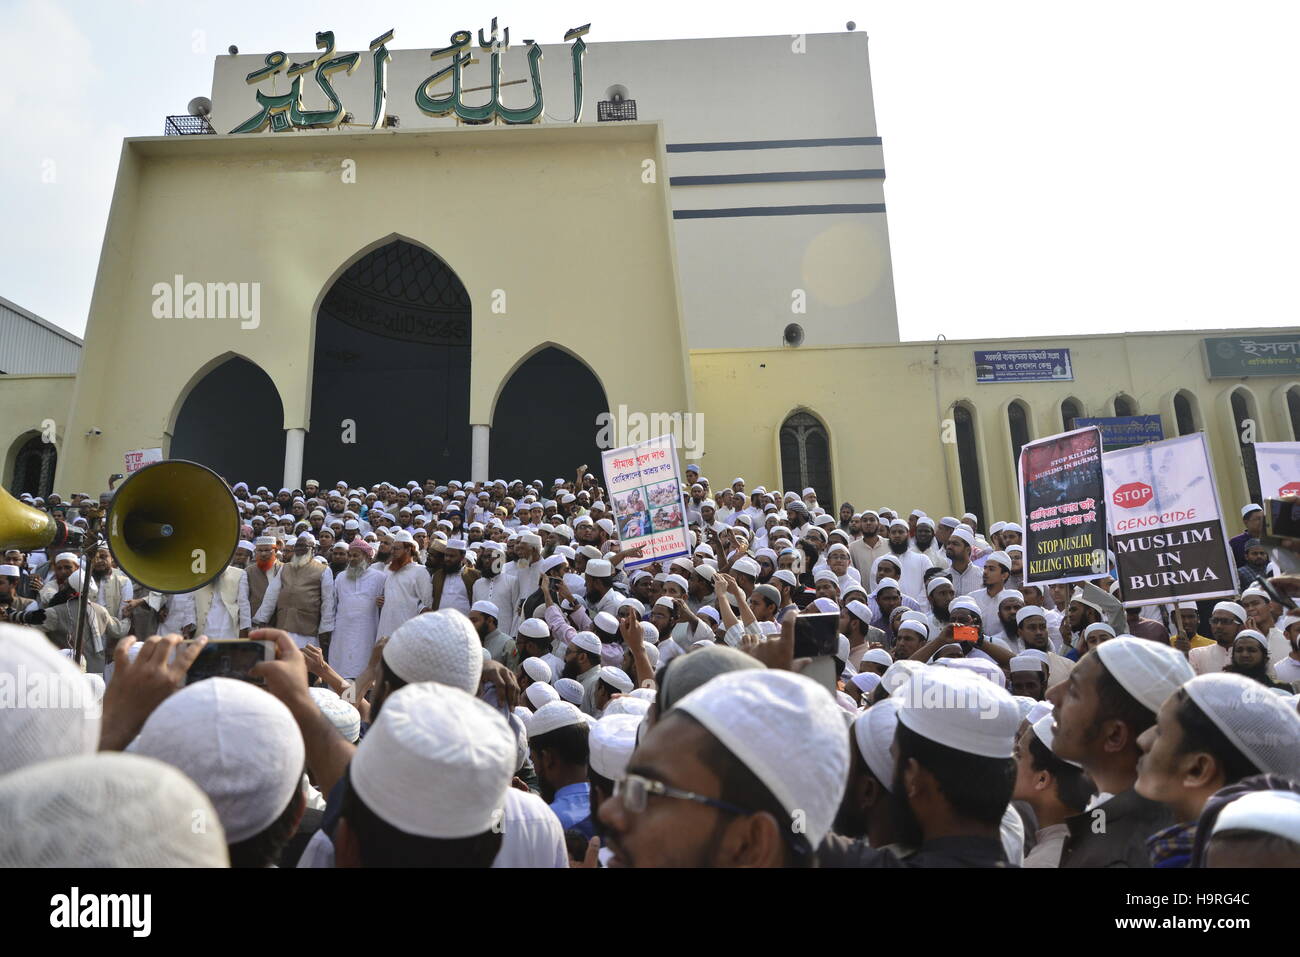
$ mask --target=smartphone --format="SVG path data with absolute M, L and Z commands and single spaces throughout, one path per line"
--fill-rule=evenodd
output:
M 833 656 L 837 652 L 839 613 L 819 613 L 800 614 L 796 617 L 794 654 L 796 658 L 809 657 Z
M 980 635 L 979 628 L 975 626 L 963 625 L 955 625 L 953 629 L 953 637 L 955 642 L 967 642 L 973 644 L 979 641 Z
M 1267 499 L 1265 503 L 1265 525 L 1260 537 L 1261 543 L 1270 546 L 1280 546 L 1282 539 L 1300 539 L 1300 502 L 1290 502 L 1274 499 Z
M 275 642 L 266 640 L 232 639 L 219 639 L 208 641 L 188 670 L 186 685 L 208 678 L 220 676 L 262 684 L 260 680 L 250 676 L 249 672 L 258 662 L 275 660 Z

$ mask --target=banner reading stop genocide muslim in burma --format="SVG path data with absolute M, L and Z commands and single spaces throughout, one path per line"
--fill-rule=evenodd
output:
M 1123 601 L 1126 607 L 1228 596 L 1236 593 L 1236 570 L 1222 517 L 1204 434 L 1199 432 L 1161 442 L 1105 453 L 1103 459 L 1110 528 Z
M 689 546 L 674 437 L 670 434 L 620 449 L 602 452 L 605 485 L 616 525 L 621 550 L 644 547 L 641 557 L 626 559 L 623 564 L 625 571 L 654 562 L 667 562 L 678 556 L 689 556 Z
M 1267 498 L 1278 498 L 1300 494 L 1300 442 L 1279 442 L 1275 443 L 1255 443 L 1254 447 L 1262 497 Z
M 1043 585 L 1094 578 L 1106 572 L 1106 512 L 1102 476 L 1102 442 L 1100 429 L 1091 426 L 1028 443 L 1022 449 L 1019 463 L 1024 550 L 1023 573 L 1025 584 Z

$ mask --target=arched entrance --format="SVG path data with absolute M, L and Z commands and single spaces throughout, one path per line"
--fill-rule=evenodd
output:
M 17 448 L 13 458 L 13 470 L 8 487 L 15 496 L 25 493 L 44 498 L 52 492 L 57 460 L 57 451 L 54 444 L 42 441 L 41 432 L 31 432 L 18 438 L 14 444 Z
M 169 454 L 171 458 L 194 461 L 209 467 L 232 483 L 244 481 L 255 487 L 261 483 L 278 490 L 283 477 L 285 439 L 282 402 L 274 382 L 260 367 L 242 357 L 232 356 L 213 368 L 190 389 L 175 420 Z
M 532 480 L 538 478 L 547 483 L 554 477 L 572 478 L 578 467 L 586 463 L 593 474 L 601 476 L 600 450 L 597 445 L 597 416 L 610 411 L 603 386 L 585 363 L 559 348 L 548 346 L 533 354 L 514 371 L 498 395 L 495 405 L 489 442 L 488 472 L 492 478 Z
M 813 487 L 819 503 L 828 510 L 835 509 L 833 492 L 829 437 L 826 429 L 818 418 L 806 411 L 800 411 L 787 416 L 779 432 L 783 490 L 802 494 L 804 488 Z
M 468 478 L 470 462 L 469 406 L 471 315 L 469 295 L 452 268 L 423 247 L 397 239 L 369 252 L 346 268 L 323 297 L 316 319 L 310 418 L 311 429 L 305 442 L 303 476 L 330 485 L 339 480 L 369 485 L 382 481 Z

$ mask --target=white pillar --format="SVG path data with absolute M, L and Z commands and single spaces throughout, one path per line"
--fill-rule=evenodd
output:
M 471 482 L 485 482 L 489 479 L 488 468 L 490 425 L 472 425 L 471 448 Z
M 301 487 L 301 481 L 306 431 L 302 428 L 291 428 L 286 430 L 284 477 L 284 487 L 292 489 Z

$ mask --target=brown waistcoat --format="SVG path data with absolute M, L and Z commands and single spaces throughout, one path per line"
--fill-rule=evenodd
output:
M 315 636 L 318 632 L 321 615 L 321 577 L 328 567 L 313 561 L 304 566 L 282 565 L 280 572 L 281 582 L 276 614 L 276 627 L 295 634 Z

